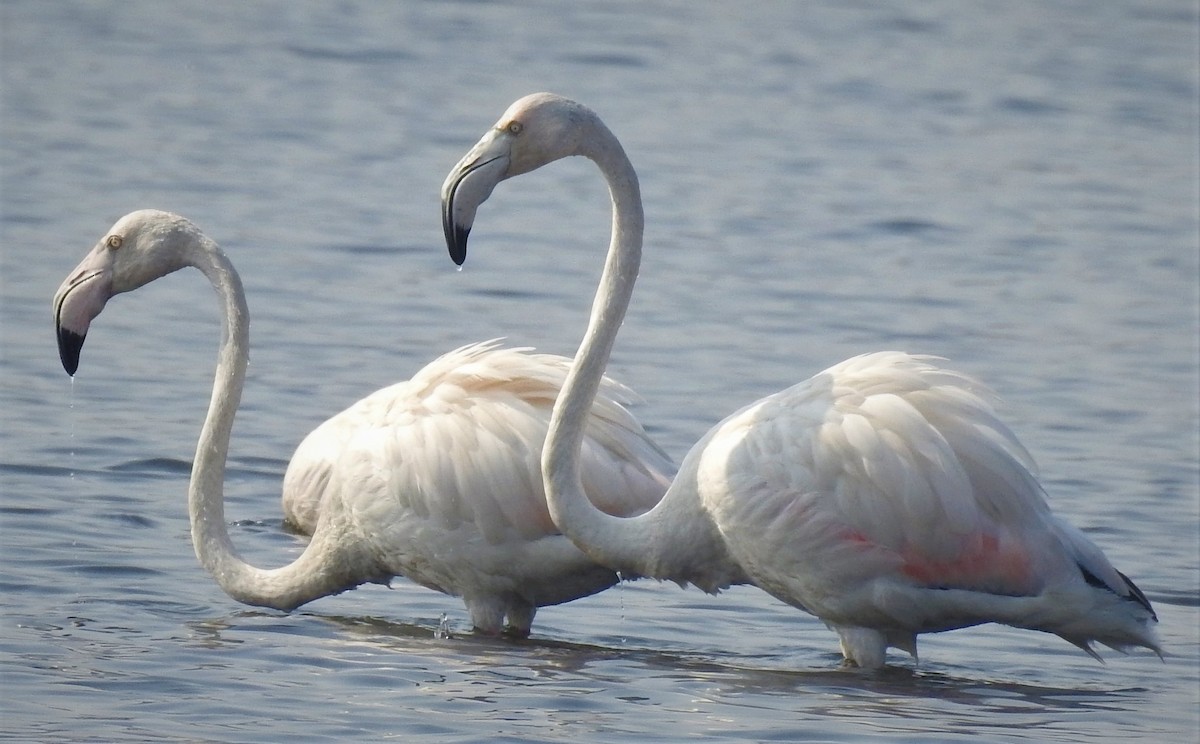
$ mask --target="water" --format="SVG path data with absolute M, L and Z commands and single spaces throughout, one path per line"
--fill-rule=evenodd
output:
M 1197 9 L 1193 1 L 997 4 L 762 3 L 744 7 L 700 4 L 416 3 L 57 3 L 11 0 L 0 6 L 2 98 L 0 237 L 0 585 L 3 589 L 1 734 L 20 740 L 190 740 L 674 741 L 698 738 L 774 741 L 1197 740 L 1200 694 L 1200 577 L 1198 451 Z M 212 293 L 197 272 L 184 272 L 114 301 L 92 329 L 74 387 L 60 370 L 48 304 L 60 280 L 119 215 L 152 206 L 185 213 L 225 246 L 244 277 L 253 315 L 253 360 L 233 444 L 227 499 L 234 540 L 252 563 L 279 566 L 302 547 L 279 527 L 278 484 L 294 445 L 324 417 L 462 343 L 497 336 L 570 354 L 581 331 L 608 231 L 607 196 L 589 163 L 564 162 L 501 187 L 480 213 L 466 270 L 455 272 L 440 238 L 438 188 L 447 170 L 516 97 L 546 88 L 593 105 L 623 140 L 642 178 L 648 223 L 644 269 L 611 369 L 647 399 L 637 413 L 676 458 L 724 413 L 858 352 L 895 347 L 943 355 L 998 389 L 1006 419 L 1037 457 L 1056 510 L 1094 537 L 1155 602 L 1169 659 L 1109 654 L 1103 667 L 1056 638 L 992 626 L 923 638 L 920 665 L 901 658 L 874 676 L 840 669 L 834 636 L 818 622 L 747 587 L 715 597 L 643 581 L 539 614 L 531 641 L 505 642 L 472 637 L 460 602 L 401 581 L 318 601 L 288 616 L 244 607 L 227 598 L 194 561 L 183 502 L 190 457 L 208 396 L 218 330 Z

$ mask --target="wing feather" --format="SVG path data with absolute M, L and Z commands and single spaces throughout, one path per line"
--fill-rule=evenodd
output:
M 706 505 L 731 532 L 770 535 L 765 544 L 790 544 L 802 561 L 779 572 L 778 582 L 810 582 L 805 597 L 888 574 L 920 582 L 986 586 L 995 591 L 1026 592 L 1036 580 L 1032 573 L 1036 559 L 1060 550 L 1041 488 L 1032 472 L 1032 459 L 995 415 L 991 394 L 968 377 L 935 367 L 931 359 L 893 351 L 857 356 L 740 411 L 718 426 L 705 448 L 702 481 L 716 484 Z M 766 565 L 769 556 L 754 556 L 751 549 L 739 559 Z
M 301 443 L 285 477 L 285 513 L 299 513 L 294 521 L 315 523 L 319 500 L 336 461 L 352 450 L 358 468 L 371 471 L 371 483 L 359 486 L 374 502 L 360 513 L 414 515 L 447 530 L 470 524 L 491 544 L 558 534 L 546 506 L 540 470 L 540 456 L 552 408 L 572 362 L 569 358 L 501 346 L 498 339 L 460 347 L 432 361 L 409 380 L 377 391 L 325 422 Z M 636 398 L 630 389 L 606 377 L 589 419 L 583 449 L 583 479 L 589 496 L 597 506 L 612 514 L 629 515 L 646 511 L 662 497 L 676 470 L 669 457 L 656 446 L 627 408 Z

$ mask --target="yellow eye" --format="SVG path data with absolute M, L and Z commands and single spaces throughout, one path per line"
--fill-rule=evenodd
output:
M 117 249 L 121 247 L 123 243 L 123 238 L 119 235 L 110 235 L 106 240 L 106 245 L 111 249 Z
M 519 135 L 523 128 L 523 124 L 518 121 L 513 121 L 508 124 L 507 129 L 508 132 L 514 135 Z

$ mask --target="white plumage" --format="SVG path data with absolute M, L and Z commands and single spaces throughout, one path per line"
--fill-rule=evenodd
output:
M 539 460 L 551 410 L 572 360 L 523 348 L 506 348 L 495 340 L 465 346 L 438 357 L 410 379 L 379 390 L 319 425 L 299 445 L 284 476 L 284 508 L 292 525 L 311 535 L 334 468 L 343 469 L 342 478 L 352 478 L 360 520 L 382 551 L 392 553 L 400 575 L 429 588 L 464 597 L 477 629 L 498 632 L 507 616 L 509 632 L 528 633 L 534 608 L 590 595 L 615 583 L 615 575 L 588 560 L 554 525 L 546 505 Z M 612 515 L 633 515 L 645 512 L 661 498 L 675 469 L 668 457 L 650 440 L 626 407 L 637 397 L 620 383 L 607 378 L 589 418 L 583 467 L 587 493 L 597 507 Z M 345 452 L 354 450 L 357 462 L 348 464 Z
M 818 616 L 838 633 L 846 660 L 867 668 L 882 666 L 889 645 L 916 654 L 916 635 L 992 622 L 1055 633 L 1098 658 L 1090 644 L 1095 641 L 1120 649 L 1139 645 L 1160 653 L 1153 626 L 1157 619 L 1146 597 L 1084 535 L 1050 513 L 1029 455 L 995 414 L 988 392 L 968 377 L 939 367 L 933 358 L 886 351 L 852 358 L 735 412 L 707 433 L 689 452 L 667 494 L 655 508 L 637 518 L 612 518 L 591 507 L 579 482 L 584 414 L 596 391 L 630 299 L 640 263 L 643 217 L 637 177 L 617 139 L 589 108 L 549 93 L 519 99 L 448 175 L 443 188 L 443 223 L 452 258 L 461 263 L 477 209 L 500 181 L 574 154 L 594 160 L 606 178 L 613 203 L 613 234 L 589 325 L 555 410 L 542 459 L 554 522 L 595 560 L 622 571 L 694 585 L 712 593 L 735 583 L 751 582 L 784 601 Z

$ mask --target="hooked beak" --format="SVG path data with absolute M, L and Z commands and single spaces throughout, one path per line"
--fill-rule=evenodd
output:
M 53 303 L 55 329 L 61 361 L 65 370 L 69 375 L 74 376 L 79 364 L 80 353 L 91 321 L 99 314 L 112 294 L 111 251 L 102 244 L 94 249 L 69 275 L 56 292 Z
M 512 136 L 506 130 L 497 129 L 489 132 L 463 157 L 446 178 L 442 188 L 442 219 L 444 233 L 451 258 L 458 265 L 462 265 L 466 258 L 467 241 L 477 209 L 490 195 L 495 186 L 506 177 L 509 165 Z

